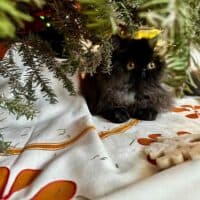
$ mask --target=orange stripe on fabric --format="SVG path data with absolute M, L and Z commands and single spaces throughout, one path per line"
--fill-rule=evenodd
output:
M 30 144 L 26 146 L 23 148 L 9 148 L 7 152 L 7 154 L 12 155 L 20 154 L 21 153 L 25 150 L 47 150 L 52 151 L 61 149 L 65 148 L 70 145 L 74 143 L 79 139 L 86 134 L 91 130 L 95 129 L 95 127 L 91 126 L 85 129 L 78 135 L 72 139 L 61 143 L 36 143 Z
M 17 155 L 21 153 L 26 150 L 44 150 L 53 151 L 63 149 L 73 144 L 78 140 L 85 135 L 91 130 L 96 128 L 92 126 L 90 126 L 83 130 L 82 132 L 72 139 L 61 143 L 37 143 L 29 144 L 23 148 L 9 148 L 7 152 L 7 155 Z M 132 127 L 137 125 L 140 121 L 138 120 L 132 120 L 118 127 L 112 129 L 108 131 L 102 131 L 98 134 L 101 139 L 104 139 L 112 135 L 119 134 L 123 132 L 124 132 Z
M 100 132 L 99 136 L 100 136 L 101 139 L 103 139 L 107 137 L 112 135 L 119 134 L 126 131 L 132 127 L 137 125 L 140 121 L 135 119 L 136 120 L 132 120 L 127 123 L 123 124 L 120 126 L 115 128 L 108 131 L 104 131 Z

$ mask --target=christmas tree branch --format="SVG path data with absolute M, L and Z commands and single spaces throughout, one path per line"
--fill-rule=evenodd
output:
M 12 98 L 7 98 L 3 95 L 1 95 L 0 98 L 0 107 L 3 109 L 7 110 L 11 113 L 15 115 L 17 119 L 20 117 L 24 116 L 28 119 L 32 119 L 37 115 L 38 111 L 34 108 L 33 104 L 23 102 L 23 99 L 19 98 L 11 99 Z
M 164 31 L 163 36 L 163 40 L 167 41 L 168 47 L 166 53 L 167 71 L 167 83 L 175 88 L 177 96 L 183 96 L 185 91 L 190 92 L 190 85 L 195 86 L 189 71 L 188 70 L 190 63 L 191 56 L 190 53 L 191 49 L 191 45 L 194 41 L 194 38 L 198 38 L 199 30 L 196 26 L 199 21 L 199 15 L 200 11 L 199 8 L 199 4 L 196 0 L 189 2 L 185 0 L 168 0 L 170 1 L 162 0 L 154 0 L 150 1 L 147 1 L 142 4 L 140 8 L 140 16 L 146 19 L 149 25 L 159 28 L 162 28 Z M 192 23 L 193 16 L 196 21 Z M 200 43 L 199 41 L 198 45 L 199 47 Z

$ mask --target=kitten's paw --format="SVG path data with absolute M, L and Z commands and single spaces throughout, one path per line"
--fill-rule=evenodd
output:
M 157 116 L 158 112 L 152 109 L 147 108 L 145 109 L 140 109 L 136 110 L 136 113 L 135 111 L 132 117 L 135 118 L 142 120 L 149 120 L 147 121 L 155 120 Z
M 183 161 L 200 159 L 200 134 L 191 134 L 193 135 L 188 135 L 172 137 L 171 138 L 161 137 L 155 139 L 155 142 L 151 143 L 150 146 L 146 147 L 144 150 L 146 154 L 151 160 L 155 161 L 155 162 L 159 169 L 165 169 L 170 167 L 185 162 Z
M 129 120 L 130 119 L 130 115 L 129 114 L 125 108 L 111 108 L 113 109 L 109 109 L 105 111 L 102 113 L 101 114 L 104 118 L 114 123 L 121 123 Z

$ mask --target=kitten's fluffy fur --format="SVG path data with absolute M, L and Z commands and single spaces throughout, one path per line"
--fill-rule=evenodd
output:
M 117 36 L 113 36 L 113 43 L 114 49 L 112 57 L 112 62 L 113 68 L 111 74 L 96 73 L 92 76 L 88 74 L 86 76 L 82 81 L 81 86 L 81 93 L 85 98 L 92 114 L 101 116 L 111 121 L 111 122 L 120 123 L 126 121 L 131 118 L 137 118 L 143 120 L 154 120 L 158 113 L 169 108 L 171 104 L 171 100 L 168 94 L 161 85 L 160 81 L 164 65 L 159 56 L 155 54 L 146 39 L 137 40 L 129 39 L 122 39 Z M 130 65 L 133 69 L 127 69 Z

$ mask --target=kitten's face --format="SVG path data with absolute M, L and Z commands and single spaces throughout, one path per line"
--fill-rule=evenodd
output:
M 151 48 L 148 42 L 149 41 L 145 39 L 137 40 L 129 39 L 125 39 L 115 38 L 114 41 L 114 47 L 115 49 L 113 55 L 113 64 L 114 68 L 118 68 L 120 67 L 125 72 L 135 73 L 136 74 L 142 78 L 145 78 L 153 75 L 161 71 L 162 65 L 158 58 L 154 58 L 153 56 L 154 52 L 153 53 L 153 48 Z

